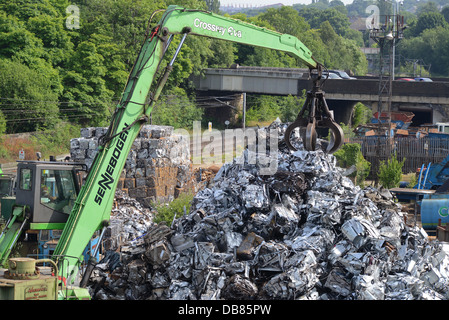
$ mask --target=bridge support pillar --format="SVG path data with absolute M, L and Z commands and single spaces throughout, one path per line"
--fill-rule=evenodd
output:
M 353 111 L 354 108 L 357 103 L 356 101 L 336 100 L 326 100 L 330 110 L 333 111 L 334 115 L 334 119 L 338 124 L 342 123 L 346 124 L 346 125 L 350 123 Z

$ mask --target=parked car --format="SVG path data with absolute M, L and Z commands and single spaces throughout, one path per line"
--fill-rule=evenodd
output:
M 329 79 L 343 79 L 335 73 L 324 71 L 322 72 L 322 76 L 325 80 L 326 78 Z
M 339 70 L 329 70 L 330 74 L 331 73 L 337 74 L 340 78 L 345 79 L 357 79 L 354 77 L 352 77 L 348 75 L 345 71 Z
M 423 77 L 418 77 L 414 79 L 415 81 L 426 82 L 431 82 L 433 81 L 429 78 Z

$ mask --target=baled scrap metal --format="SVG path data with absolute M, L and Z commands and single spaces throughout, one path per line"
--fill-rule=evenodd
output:
M 195 173 L 190 158 L 190 145 L 188 139 L 184 136 L 174 133 L 173 127 L 144 125 L 133 143 L 126 160 L 123 175 L 118 182 L 118 188 L 128 192 L 130 196 L 148 207 L 155 202 L 167 202 L 172 200 L 185 190 L 196 189 L 207 182 L 201 181 L 196 181 Z M 81 137 L 70 140 L 72 160 L 85 163 L 89 169 L 97 153 L 100 139 L 106 133 L 107 128 L 100 127 L 94 128 L 81 128 Z
M 282 134 L 285 124 L 275 123 L 268 129 L 279 129 L 280 149 L 275 156 L 283 173 L 268 176 L 259 174 L 258 166 L 238 159 L 223 165 L 215 177 L 214 183 L 199 191 L 193 200 L 190 212 L 174 221 L 171 233 L 166 235 L 167 241 L 160 239 L 171 253 L 167 260 L 147 263 L 147 290 L 141 298 L 160 299 L 230 299 L 242 297 L 253 299 L 426 299 L 448 299 L 447 277 L 449 270 L 449 258 L 438 241 L 430 241 L 423 229 L 406 225 L 400 205 L 396 203 L 388 190 L 355 186 L 336 165 L 335 157 L 320 151 L 309 152 L 302 150 L 292 152 L 282 147 Z M 143 288 L 123 297 L 134 297 Z M 248 159 L 248 153 L 242 157 Z

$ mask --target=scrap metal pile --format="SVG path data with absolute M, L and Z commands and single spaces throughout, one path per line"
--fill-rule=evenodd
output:
M 132 253 L 108 253 L 91 278 L 91 292 L 94 299 L 278 299 L 354 300 L 375 299 L 379 300 L 438 299 L 449 299 L 449 259 L 441 242 L 429 240 L 423 229 L 407 225 L 401 207 L 387 190 L 369 187 L 364 189 L 354 185 L 341 168 L 337 167 L 335 157 L 320 151 L 307 152 L 301 149 L 293 153 L 284 146 L 281 139 L 286 125 L 274 122 L 268 129 L 279 129 L 278 171 L 273 175 L 260 175 L 258 164 L 249 164 L 237 159 L 224 165 L 215 177 L 214 184 L 198 192 L 188 213 L 174 221 L 172 226 L 153 224 Z M 118 255 L 121 263 L 112 263 Z M 248 157 L 247 149 L 242 156 Z

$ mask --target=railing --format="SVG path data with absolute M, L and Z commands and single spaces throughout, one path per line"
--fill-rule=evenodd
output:
M 449 155 L 449 138 L 445 137 L 427 137 L 419 139 L 414 136 L 389 138 L 385 137 L 369 136 L 365 137 L 348 139 L 348 143 L 360 143 L 362 153 L 365 159 L 370 162 L 372 166 L 371 173 L 377 172 L 380 161 L 385 161 L 395 154 L 400 162 L 405 158 L 403 169 L 404 174 L 417 171 L 423 164 L 426 166 L 430 163 L 432 164 L 439 163 Z

